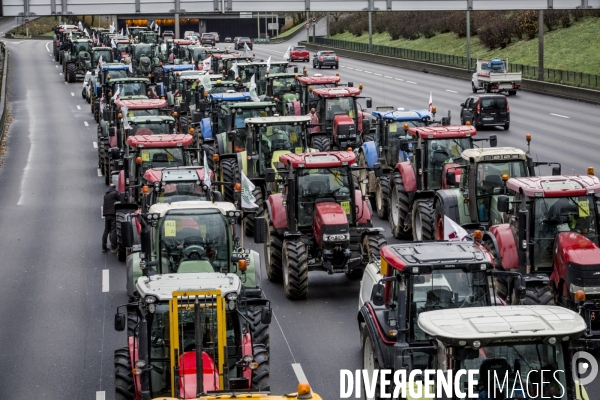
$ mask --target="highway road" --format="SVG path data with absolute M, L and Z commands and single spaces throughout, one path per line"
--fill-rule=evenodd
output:
M 117 305 L 126 303 L 124 264 L 118 262 L 114 254 L 101 252 L 102 219 L 100 209 L 105 188 L 102 178 L 98 176 L 95 142 L 96 126 L 87 104 L 81 97 L 81 83 L 65 85 L 59 65 L 52 59 L 50 41 L 7 41 L 11 56 L 9 81 L 11 120 L 0 177 L 0 258 L 3 262 L 0 274 L 0 399 L 113 399 L 113 351 L 125 345 L 125 334 L 113 331 L 113 318 Z M 308 301 L 292 302 L 286 299 L 281 286 L 268 282 L 263 268 L 263 287 L 274 308 L 274 318 L 271 327 L 271 370 L 272 392 L 281 394 L 295 390 L 296 380 L 291 363 L 301 364 L 314 390 L 325 399 L 339 399 L 339 369 L 361 369 L 361 356 L 356 319 L 359 283 L 347 280 L 345 276 L 311 272 Z M 596 106 L 523 92 L 509 99 L 512 116 L 511 131 L 496 130 L 500 145 L 525 146 L 525 133 L 533 134 L 532 151 L 539 159 L 562 161 L 564 172 L 584 172 L 588 166 L 600 167 L 597 163 L 599 114 Z M 458 106 L 469 95 L 469 82 L 357 61 L 343 59 L 339 70 L 342 80 L 365 84 L 364 94 L 373 97 L 374 106 L 387 104 L 408 108 L 426 108 L 430 92 L 439 111 L 451 110 L 454 122 L 458 120 Z M 255 50 L 259 57 L 281 59 L 288 43 L 277 45 L 256 45 Z M 7 31 L 13 20 L 0 23 L 0 31 Z M 600 395 L 600 389 L 593 388 L 592 399 Z M 376 224 L 388 228 L 388 224 L 375 218 Z M 490 130 L 479 133 L 485 137 L 494 131 Z

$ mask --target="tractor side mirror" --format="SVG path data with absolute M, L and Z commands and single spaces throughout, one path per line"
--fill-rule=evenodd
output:
M 489 141 L 490 147 L 497 147 L 497 137 L 496 135 L 492 135 L 489 137 Z
M 456 173 L 453 171 L 447 171 L 446 176 L 446 183 L 451 186 L 455 186 L 456 184 Z
M 381 177 L 383 174 L 383 169 L 381 163 L 375 163 L 373 169 L 374 173 L 376 177 Z
M 254 243 L 259 244 L 265 243 L 266 242 L 267 230 L 267 226 L 266 221 L 264 217 L 257 217 L 256 216 L 255 221 Z
M 226 130 L 229 130 L 231 126 L 232 122 L 232 118 L 231 114 L 226 114 L 224 120 L 225 118 L 225 124 Z
M 131 221 L 122 221 L 121 223 L 121 227 L 122 245 L 126 248 L 134 247 L 133 246 L 133 227 Z
M 110 155 L 113 160 L 119 159 L 121 154 L 120 153 L 120 149 L 117 147 L 112 147 L 114 148 L 110 148 Z
M 526 297 L 526 283 L 524 278 L 520 275 L 516 278 L 516 280 L 514 288 L 516 299 L 517 300 L 521 301 L 525 299 Z
M 385 291 L 384 285 L 383 285 L 379 283 L 375 285 L 372 287 L 371 300 L 375 306 L 380 306 L 384 305 L 384 289 Z
M 502 213 L 506 213 L 509 212 L 509 197 L 505 195 L 500 195 L 498 198 L 497 203 L 497 207 L 498 211 Z
M 552 174 L 553 176 L 560 175 L 561 175 L 561 166 L 556 166 L 552 168 Z
M 272 317 L 272 311 L 271 307 L 266 306 L 262 308 L 261 313 L 261 323 L 268 325 L 271 323 Z
M 109 107 L 105 107 L 103 111 L 102 118 L 106 121 L 111 121 L 111 114 L 110 109 Z
M 296 92 L 297 90 L 297 85 L 295 84 L 291 84 L 290 89 L 292 92 Z
M 410 150 L 409 144 L 407 139 L 401 139 L 400 142 L 400 150 L 404 152 L 409 152 Z
M 366 108 L 372 108 L 372 99 L 370 98 L 369 97 L 366 101 Z
M 114 327 L 115 331 L 121 332 L 125 330 L 126 324 L 126 318 L 125 314 L 119 312 L 115 314 Z
M 442 117 L 441 120 L 441 124 L 442 126 L 446 126 L 450 125 L 450 118 L 448 117 Z
M 265 181 L 268 183 L 275 182 L 275 170 L 272 168 L 267 168 L 265 171 Z
M 466 107 L 465 106 L 465 103 L 461 103 L 460 106 L 462 108 Z

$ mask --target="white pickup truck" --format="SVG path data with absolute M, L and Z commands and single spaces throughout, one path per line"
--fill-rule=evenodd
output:
M 487 93 L 506 91 L 510 95 L 515 95 L 520 88 L 522 77 L 522 72 L 517 72 L 513 73 L 507 72 L 508 68 L 508 60 L 496 58 L 491 60 L 477 60 L 476 72 L 472 74 L 472 89 L 474 94 L 479 90 L 483 90 Z

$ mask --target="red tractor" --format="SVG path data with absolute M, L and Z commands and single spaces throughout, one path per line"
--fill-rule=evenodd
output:
M 525 304 L 548 304 L 557 303 L 568 308 L 579 311 L 588 323 L 587 337 L 600 338 L 600 253 L 598 228 L 600 223 L 598 212 L 600 189 L 600 181 L 589 168 L 588 175 L 559 175 L 508 179 L 506 186 L 515 195 L 512 202 L 508 196 L 498 196 L 498 209 L 509 216 L 509 223 L 492 226 L 483 236 L 483 241 L 494 256 L 497 268 L 506 271 L 518 271 L 525 277 L 527 285 Z M 498 296 L 505 298 L 513 289 L 500 279 L 497 286 Z
M 446 181 L 447 172 L 453 171 L 458 176 L 461 171 L 460 167 L 463 163 L 461 156 L 462 151 L 472 148 L 476 130 L 473 126 L 466 125 L 462 126 L 433 126 L 406 128 L 406 139 L 400 139 L 400 156 L 399 160 L 390 175 L 384 175 L 379 181 L 382 193 L 389 193 L 388 203 L 390 227 L 395 238 L 399 239 L 434 240 L 434 199 L 436 190 L 448 188 L 454 186 Z M 490 137 L 491 146 L 495 147 L 496 141 L 495 137 Z
M 314 89 L 333 88 L 338 86 L 340 82 L 339 72 L 334 76 L 323 76 L 319 74 L 316 74 L 312 76 L 297 76 L 296 80 L 297 82 L 295 86 L 292 86 L 292 91 L 295 91 L 297 95 L 297 99 L 289 102 L 288 106 L 290 110 L 289 115 L 305 115 L 309 113 L 312 108 L 316 108 L 317 102 L 317 98 L 313 93 Z
M 336 150 L 359 147 L 362 142 L 363 131 L 371 131 L 371 122 L 369 114 L 365 113 L 357 101 L 360 97 L 362 85 L 357 88 L 351 86 L 347 87 L 326 88 L 313 90 L 313 94 L 317 99 L 316 109 L 311 109 L 312 125 L 311 135 L 312 147 L 320 151 Z M 372 98 L 366 98 L 366 108 L 372 108 Z
M 330 274 L 344 272 L 351 279 L 361 277 L 365 267 L 374 257 L 378 258 L 381 247 L 387 243 L 380 228 L 374 228 L 369 203 L 363 198 L 353 173 L 356 156 L 352 151 L 318 153 L 284 154 L 279 157 L 277 172 L 284 180 L 283 193 L 270 194 L 267 202 L 268 236 L 264 251 L 268 278 L 275 283 L 283 280 L 286 296 L 291 299 L 302 299 L 308 295 L 308 271 L 313 270 L 325 271 Z M 275 169 L 267 169 L 265 178 L 267 182 L 275 182 Z M 380 165 L 375 165 L 376 175 L 381 172 Z

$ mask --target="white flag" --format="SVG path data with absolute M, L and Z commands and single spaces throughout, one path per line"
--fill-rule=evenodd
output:
M 85 32 L 86 37 L 90 37 L 89 33 L 88 33 L 87 29 L 84 29 L 84 34 Z
M 207 59 L 203 60 L 202 64 L 203 66 L 202 70 L 203 70 L 207 71 L 211 69 L 212 61 L 212 56 L 209 56 Z
M 149 28 L 151 30 L 152 30 L 155 24 L 155 23 L 153 20 Z
M 253 194 L 255 187 L 249 179 L 245 175 L 241 170 L 242 186 L 241 196 L 242 204 L 242 208 L 249 209 L 258 208 L 258 205 L 255 203 L 256 199 Z
M 285 53 L 283 57 L 285 61 L 290 59 L 290 54 L 291 46 L 289 46 Z
M 122 107 L 121 107 L 123 118 L 122 116 L 123 124 L 123 128 L 126 129 L 132 129 L 132 128 L 128 121 L 128 107 L 124 106 Z
M 207 157 L 206 152 L 204 152 L 204 161 L 203 168 L 204 176 L 203 181 L 204 185 L 208 187 L 209 191 L 211 187 L 211 182 L 210 175 L 211 171 L 208 166 Z
M 266 67 L 266 71 L 270 71 L 271 61 L 271 56 L 269 56 L 269 57 L 266 63 L 267 63 Z
M 120 32 L 120 35 L 121 37 L 124 36 L 123 27 Z
M 79 30 L 83 31 L 83 29 L 84 29 L 81 21 L 79 21 L 78 26 Z
M 455 222 L 446 216 L 444 216 L 444 240 L 462 240 L 468 235 L 467 231 Z
M 129 66 L 129 72 L 132 73 L 133 73 L 132 61 L 131 63 L 130 61 Z
M 116 49 L 117 48 L 117 44 L 115 40 L 113 39 L 111 39 L 111 43 L 113 49 L 114 48 Z
M 212 88 L 212 83 L 210 80 L 209 74 L 204 74 L 202 78 L 202 86 L 204 87 L 204 91 L 210 92 L 210 91 Z
M 252 101 L 257 102 L 261 101 L 260 100 L 257 94 L 257 86 L 255 80 L 255 75 L 252 75 L 250 82 L 249 91 Z
M 234 75 L 234 79 L 235 77 L 236 81 L 239 76 L 238 70 L 237 61 L 235 61 L 230 70 L 233 71 Z
M 432 112 L 432 106 L 433 108 L 432 99 L 432 92 L 430 92 L 430 95 L 428 108 L 430 115 Z
M 102 55 L 100 55 L 97 66 L 97 74 L 99 74 L 101 72 L 102 68 Z
M 120 87 L 119 87 L 113 96 L 111 100 L 113 100 L 115 102 L 119 100 L 120 98 Z
M 110 25 L 110 32 L 111 34 L 114 33 L 115 30 L 114 23 Z
M 126 26 L 127 36 L 131 35 L 130 34 L 129 29 L 127 24 Z
M 244 42 L 244 55 L 246 55 L 246 52 L 249 51 L 250 51 L 250 50 L 246 42 Z

